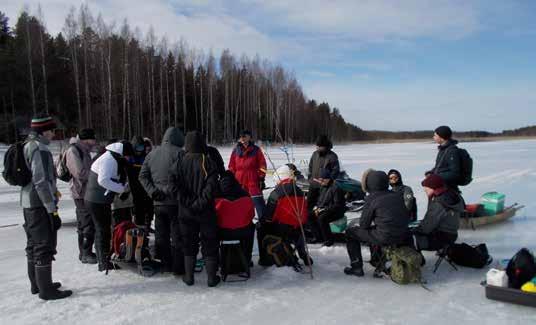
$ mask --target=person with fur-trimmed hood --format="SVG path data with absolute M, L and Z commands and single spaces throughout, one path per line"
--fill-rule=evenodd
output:
M 262 216 L 259 220 L 257 231 L 257 235 L 259 251 L 259 260 L 258 264 L 262 266 L 270 266 L 274 264 L 272 260 L 268 256 L 263 243 L 263 239 L 268 235 L 275 235 L 295 244 L 299 256 L 303 261 L 306 266 L 313 262 L 306 250 L 304 241 L 301 234 L 300 227 L 306 223 L 308 218 L 308 204 L 306 200 L 305 195 L 297 185 L 295 179 L 295 174 L 290 165 L 283 165 L 276 170 L 273 177 L 276 186 L 269 196 L 266 208 Z
M 67 290 L 62 291 L 58 289 L 62 285 L 58 282 L 52 282 L 52 262 L 57 251 L 57 232 L 61 226 L 61 220 L 59 216 L 57 206 L 60 196 L 56 186 L 56 176 L 53 158 L 48 146 L 54 137 L 55 122 L 52 117 L 45 114 L 40 114 L 31 120 L 31 131 L 26 140 L 23 150 L 24 159 L 31 174 L 31 181 L 21 188 L 20 203 L 23 209 L 24 219 L 23 227 L 27 238 L 26 253 L 27 257 L 28 275 L 30 281 L 32 294 L 39 294 L 39 298 L 46 300 L 62 299 L 71 295 L 73 291 Z
M 113 268 L 109 257 L 111 236 L 111 205 L 116 195 L 124 192 L 127 184 L 127 173 L 126 168 L 127 162 L 124 156 L 129 154 L 124 151 L 124 143 L 120 142 L 116 142 L 106 146 L 106 152 L 101 155 L 91 166 L 85 196 L 84 195 L 85 204 L 91 215 L 95 226 L 95 247 L 97 255 L 98 267 L 98 271 L 103 271 Z
M 351 266 L 344 269 L 344 273 L 348 275 L 363 276 L 363 262 L 361 250 L 361 243 L 366 243 L 373 245 L 382 246 L 400 244 L 407 242 L 410 237 L 410 233 L 408 229 L 409 217 L 409 213 L 406 208 L 403 199 L 399 194 L 388 190 L 389 184 L 388 177 L 385 172 L 370 169 L 364 172 L 362 179 L 362 185 L 364 192 L 369 193 L 365 198 L 365 202 L 360 220 L 359 225 L 351 227 L 346 230 L 347 248 Z
M 440 249 L 445 245 L 454 243 L 457 239 L 459 226 L 459 221 L 464 211 L 464 202 L 460 195 L 454 190 L 447 187 L 443 179 L 439 175 L 431 174 L 422 181 L 422 185 L 429 199 L 428 206 L 424 219 L 420 223 L 418 227 L 414 230 L 418 250 L 430 250 L 434 251 Z
M 219 187 L 217 167 L 213 160 L 207 157 L 206 146 L 202 135 L 197 131 L 190 131 L 185 137 L 185 154 L 178 165 L 176 188 L 179 194 L 179 222 L 183 242 L 184 260 L 184 268 L 183 282 L 189 286 L 194 285 L 194 273 L 200 238 L 202 245 L 202 250 L 208 279 L 207 283 L 209 287 L 217 286 L 221 279 L 217 274 L 218 268 L 218 252 L 219 246 L 217 221 L 214 202 Z
M 417 220 L 417 205 L 412 188 L 404 184 L 400 172 L 392 168 L 388 173 L 389 183 L 393 192 L 399 193 L 403 197 L 405 205 L 408 210 L 410 214 L 410 222 L 413 222 Z

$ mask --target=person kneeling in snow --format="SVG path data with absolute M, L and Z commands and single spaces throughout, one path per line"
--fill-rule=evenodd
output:
M 322 170 L 319 181 L 321 186 L 320 195 L 317 205 L 312 209 L 313 217 L 316 222 L 318 228 L 317 233 L 324 246 L 332 246 L 334 241 L 330 227 L 330 223 L 343 218 L 346 210 L 346 204 L 344 191 L 338 187 L 334 180 L 330 178 L 330 173 L 326 170 Z
M 299 256 L 306 265 L 312 264 L 312 260 L 308 255 L 305 248 L 305 243 L 300 229 L 307 220 L 307 202 L 304 194 L 295 182 L 295 176 L 292 170 L 287 164 L 275 170 L 274 180 L 277 185 L 268 198 L 268 202 L 263 214 L 259 221 L 257 232 L 258 245 L 259 249 L 259 265 L 264 266 L 271 266 L 275 262 L 269 257 L 265 247 L 263 247 L 263 241 L 266 236 L 273 235 L 282 238 L 285 242 L 294 244 Z
M 459 220 L 464 210 L 464 202 L 460 195 L 453 189 L 449 189 L 442 178 L 436 174 L 431 174 L 421 183 L 429 199 L 427 211 L 424 218 L 418 227 L 414 230 L 418 250 L 429 250 L 433 251 L 441 249 L 446 245 L 454 243 L 458 237 L 457 233 L 459 226 Z
M 363 242 L 376 246 L 383 246 L 403 244 L 409 241 L 410 237 L 410 233 L 408 229 L 409 215 L 402 198 L 399 194 L 388 190 L 389 183 L 387 174 L 382 171 L 377 171 L 370 169 L 364 172 L 362 179 L 362 184 L 363 190 L 369 194 L 365 199 L 365 204 L 363 208 L 361 218 L 358 226 L 351 227 L 346 230 L 347 246 L 348 254 L 350 258 L 351 266 L 344 269 L 344 273 L 348 275 L 363 276 L 363 262 L 361 250 L 361 243 Z

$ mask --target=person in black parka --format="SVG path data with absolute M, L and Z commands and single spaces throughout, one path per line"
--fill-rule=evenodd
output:
M 183 243 L 185 273 L 182 280 L 188 285 L 194 285 L 194 272 L 200 239 L 202 244 L 202 251 L 208 278 L 208 286 L 213 287 L 220 283 L 220 278 L 217 274 L 218 264 L 218 247 L 219 249 L 217 219 L 214 204 L 215 197 L 218 191 L 218 172 L 217 167 L 213 160 L 207 157 L 206 145 L 201 134 L 197 131 L 193 131 L 186 134 L 185 145 L 185 153 L 178 166 L 176 186 L 179 192 L 179 222 Z
M 365 203 L 360 220 L 359 226 L 350 227 L 346 231 L 348 253 L 350 258 L 351 266 L 344 269 L 345 274 L 350 275 L 363 276 L 363 261 L 361 251 L 361 243 L 365 242 L 372 245 L 383 246 L 401 244 L 408 242 L 410 235 L 408 227 L 409 219 L 409 214 L 402 198 L 399 194 L 388 190 L 388 177 L 386 172 L 369 169 L 363 174 L 362 181 L 363 190 L 369 194 L 365 199 Z
M 433 139 L 439 146 L 435 165 L 433 169 L 425 173 L 425 177 L 431 174 L 435 174 L 441 177 L 444 181 L 447 187 L 459 193 L 460 193 L 458 185 L 462 175 L 461 157 L 457 148 L 458 141 L 453 139 L 452 138 L 452 130 L 447 126 L 441 126 L 436 128 L 434 134 Z

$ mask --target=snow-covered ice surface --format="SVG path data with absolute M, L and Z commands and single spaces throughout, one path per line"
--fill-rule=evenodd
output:
M 207 287 L 205 273 L 196 275 L 196 286 L 187 287 L 177 278 L 170 275 L 157 275 L 151 278 L 143 278 L 127 270 L 113 271 L 107 276 L 96 271 L 96 266 L 84 265 L 78 262 L 74 210 L 70 196 L 64 182 L 60 184 L 64 195 L 60 207 L 64 225 L 59 232 L 57 261 L 53 265 L 54 280 L 61 280 L 64 287 L 74 291 L 72 298 L 53 302 L 44 302 L 29 293 L 24 250 L 25 238 L 22 226 L 22 212 L 18 205 L 18 188 L 7 186 L 2 178 L 0 185 L 0 324 L 99 324 L 164 323 L 283 324 L 469 324 L 536 324 L 535 309 L 486 300 L 480 283 L 488 269 L 478 270 L 462 268 L 457 273 L 444 263 L 436 274 L 431 274 L 435 256 L 426 252 L 427 262 L 423 273 L 431 292 L 417 285 L 399 286 L 389 280 L 372 278 L 372 268 L 366 264 L 364 278 L 346 277 L 341 271 L 349 262 L 344 245 L 321 249 L 318 245 L 310 245 L 314 263 L 314 281 L 307 275 L 298 274 L 287 268 L 253 268 L 252 279 L 244 283 L 224 283 L 213 289 Z M 526 206 L 516 217 L 504 223 L 473 231 L 467 230 L 460 231 L 460 241 L 471 243 L 486 243 L 496 261 L 511 257 L 520 247 L 536 248 L 536 204 L 533 198 L 536 191 L 536 140 L 466 143 L 461 145 L 469 150 L 475 161 L 475 181 L 463 191 L 466 201 L 475 203 L 484 192 L 497 190 L 507 194 L 507 204 L 518 202 Z M 433 143 L 406 143 L 402 144 L 365 144 L 334 147 L 349 175 L 359 178 L 363 170 L 369 167 L 386 170 L 394 167 L 401 171 L 407 184 L 413 187 L 419 200 L 419 214 L 422 219 L 426 206 L 425 196 L 419 184 L 424 172 L 432 167 L 436 151 Z M 267 150 L 276 165 L 287 161 L 283 152 L 274 146 Z M 314 147 L 296 147 L 293 152 L 296 160 L 308 159 Z M 223 147 L 222 154 L 227 159 L 231 149 Z M 1 156 L 6 148 L 0 147 Z

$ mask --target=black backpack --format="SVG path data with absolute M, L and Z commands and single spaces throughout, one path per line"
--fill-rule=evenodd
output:
M 459 152 L 461 170 L 460 173 L 460 177 L 458 183 L 459 186 L 464 186 L 468 185 L 472 182 L 473 178 L 472 179 L 473 167 L 473 160 L 469 154 L 466 150 L 462 148 L 458 148 L 458 154 Z
M 30 183 L 32 179 L 32 175 L 30 169 L 29 169 L 24 156 L 24 145 L 27 143 L 22 141 L 14 144 L 10 146 L 5 154 L 4 159 L 4 169 L 2 173 L 3 177 L 9 185 L 16 186 L 25 186 Z
M 477 268 L 479 269 L 484 267 L 492 262 L 493 258 L 489 255 L 487 247 L 485 244 L 481 244 L 474 246 L 469 245 L 465 243 L 459 244 L 452 244 L 448 251 L 448 258 L 453 262 L 458 265 L 466 267 Z
M 534 257 L 530 251 L 526 248 L 522 248 L 521 250 L 517 252 L 507 265 L 506 272 L 508 277 L 509 283 L 509 287 L 519 289 L 526 283 L 536 276 L 536 262 Z

